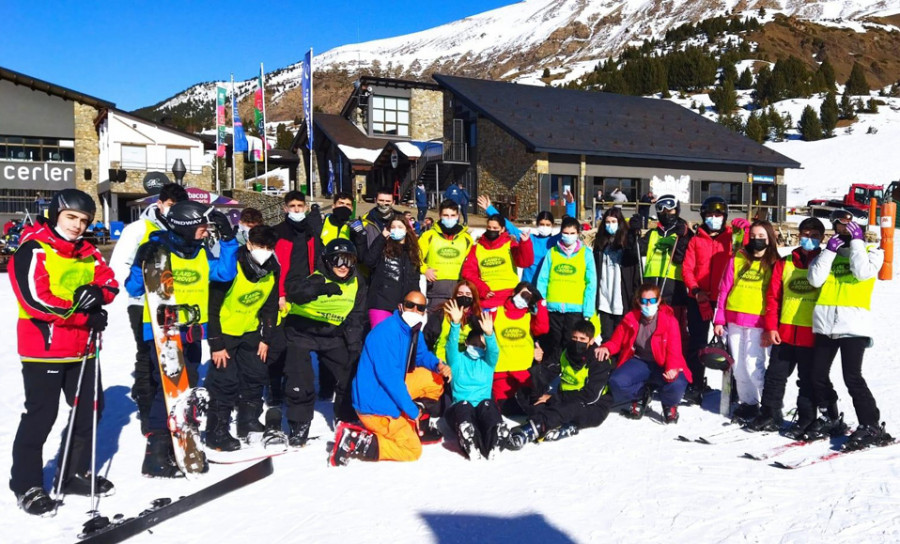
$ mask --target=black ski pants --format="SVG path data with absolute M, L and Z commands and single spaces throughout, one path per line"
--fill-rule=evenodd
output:
M 601 326 L 600 336 L 603 342 L 606 342 L 610 340 L 615 329 L 621 322 L 624 317 L 623 315 L 616 315 L 603 312 L 599 312 L 599 318 Z
M 284 373 L 287 349 L 286 341 L 283 324 L 274 328 L 270 341 L 266 364 L 268 376 L 269 398 L 269 403 L 280 405 L 283 400 L 284 394 Z
M 21 417 L 13 446 L 13 460 L 9 487 L 14 493 L 22 494 L 34 487 L 43 487 L 43 447 L 58 416 L 60 390 L 64 394 L 67 404 L 73 407 L 82 363 L 44 363 L 24 362 L 22 370 L 25 396 L 25 412 Z M 90 470 L 95 360 L 91 356 L 86 363 L 75 415 L 71 448 L 67 462 L 69 469 L 65 474 L 76 473 L 80 474 Z M 98 422 L 103 409 L 103 390 L 101 382 L 98 393 Z M 58 463 L 62 464 L 62 450 L 65 444 L 61 444 Z M 65 441 L 67 428 L 63 435 Z
M 445 415 L 454 431 L 458 436 L 460 425 L 466 422 L 473 424 L 478 438 L 478 444 L 487 445 L 491 444 L 493 429 L 502 422 L 500 411 L 496 403 L 491 399 L 486 399 L 474 405 L 466 401 L 456 402 L 448 408 Z
M 307 423 L 312 421 L 315 402 L 315 376 L 312 365 L 311 352 L 316 352 L 320 364 L 328 367 L 335 379 L 334 416 L 343 421 L 354 421 L 358 417 L 352 407 L 349 388 L 353 373 L 353 366 L 344 337 L 317 336 L 286 325 L 287 355 L 285 363 L 285 395 L 287 419 L 293 422 Z
M 549 332 L 537 339 L 544 353 L 542 361 L 542 364 L 547 364 L 558 365 L 563 346 L 571 337 L 573 327 L 578 323 L 584 320 L 582 312 L 549 312 Z
M 578 401 L 567 401 L 555 395 L 545 403 L 532 406 L 529 410 L 529 418 L 537 424 L 539 429 L 542 433 L 565 424 L 572 424 L 580 429 L 600 426 L 607 417 L 613 398 L 609 395 L 604 395 L 594 404 L 584 404 Z
M 787 343 L 783 343 L 772 347 L 768 365 L 765 376 L 764 386 L 760 404 L 774 412 L 782 410 L 786 384 L 790 376 L 796 367 L 798 374 L 798 406 L 812 404 L 813 395 L 812 386 L 813 348 L 797 346 Z M 829 379 L 828 388 L 834 391 Z
M 155 385 L 155 389 L 148 417 L 148 432 L 167 432 L 168 411 L 166 407 L 161 378 L 161 372 L 154 341 L 150 340 L 148 344 L 150 350 L 151 364 L 151 378 Z M 188 376 L 189 387 L 196 387 L 198 383 L 198 372 L 202 357 L 201 339 L 195 338 L 193 342 L 187 342 L 182 334 L 182 346 L 186 371 Z
M 129 305 L 127 309 L 130 325 L 135 339 L 136 351 L 133 377 L 134 381 L 131 393 L 132 398 L 137 405 L 143 433 L 147 432 L 146 425 L 157 384 L 153 380 L 152 375 L 150 351 L 154 348 L 143 339 L 143 305 Z
M 256 331 L 237 337 L 222 334 L 229 358 L 224 366 L 218 367 L 212 363 L 205 379 L 205 385 L 210 396 L 210 402 L 220 408 L 229 412 L 238 402 L 253 402 L 262 403 L 262 394 L 268 378 L 268 369 L 257 353 L 261 337 Z
M 814 402 L 819 407 L 824 407 L 838 400 L 829 378 L 830 370 L 836 353 L 840 350 L 842 361 L 842 371 L 844 382 L 852 399 L 859 424 L 864 425 L 879 425 L 880 415 L 875 400 L 862 376 L 861 370 L 865 349 L 870 345 L 870 338 L 859 336 L 836 338 L 816 333 L 812 373 Z
M 687 345 L 686 361 L 691 372 L 692 376 L 692 383 L 702 387 L 704 377 L 706 368 L 699 362 L 699 351 L 707 345 L 709 337 L 709 332 L 711 321 L 702 318 L 697 301 L 692 298 L 688 298 L 687 309 L 687 323 L 689 334 Z

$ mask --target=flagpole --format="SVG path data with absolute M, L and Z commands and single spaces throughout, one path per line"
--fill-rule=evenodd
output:
M 218 98 L 214 103 L 215 112 L 214 113 L 214 119 L 216 119 L 215 127 L 216 133 L 216 150 L 214 154 L 215 170 L 215 185 L 216 191 L 218 194 L 219 184 L 219 174 L 218 147 L 219 143 L 218 141 L 219 137 L 218 116 Z M 218 90 L 218 86 L 216 92 L 218 97 Z
M 310 119 L 309 123 L 310 131 L 314 131 L 313 112 L 313 106 L 314 102 L 313 95 L 313 48 L 310 46 L 309 57 L 309 75 L 309 93 L 310 97 L 309 112 Z M 310 191 L 311 199 L 315 200 L 315 182 L 313 178 L 313 173 L 314 151 L 313 146 L 310 146 L 309 152 L 310 158 L 309 165 L 310 173 L 309 177 L 310 181 Z M 313 135 L 309 133 L 308 137 L 311 143 Z
M 236 189 L 235 158 L 235 111 L 234 111 L 236 106 L 234 88 L 234 83 L 233 72 L 231 75 L 231 92 L 232 116 L 232 189 Z
M 262 136 L 262 150 L 264 154 L 264 189 L 268 190 L 268 169 L 267 165 L 268 159 L 268 146 L 265 132 L 266 128 L 266 112 L 265 99 L 263 62 L 260 62 L 260 85 L 262 92 L 262 108 L 263 124 L 261 138 Z

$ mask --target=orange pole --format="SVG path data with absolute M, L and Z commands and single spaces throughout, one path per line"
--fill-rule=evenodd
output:
M 868 225 L 873 227 L 877 225 L 877 198 L 871 197 L 869 205 L 869 220 Z
M 896 207 L 896 203 L 892 202 L 887 202 L 882 205 L 882 212 L 880 224 L 881 228 L 881 247 L 884 252 L 884 262 L 878 276 L 882 280 L 891 280 L 893 276 L 893 258 L 894 240 Z

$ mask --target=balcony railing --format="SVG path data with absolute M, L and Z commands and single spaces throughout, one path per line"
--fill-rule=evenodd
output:
M 461 143 L 452 143 L 446 146 L 444 157 L 444 163 L 456 163 L 469 164 L 469 152 L 468 145 Z
M 111 167 L 135 171 L 160 171 L 170 173 L 172 165 L 167 165 L 160 163 L 152 163 L 133 161 L 124 161 L 120 163 L 113 162 Z M 197 174 L 202 173 L 202 166 L 189 165 L 185 164 L 188 173 Z

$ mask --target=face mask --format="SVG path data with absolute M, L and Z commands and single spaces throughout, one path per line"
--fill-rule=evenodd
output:
M 566 350 L 570 358 L 575 359 L 580 359 L 588 349 L 588 343 L 574 340 L 570 340 L 567 344 Z
M 401 315 L 402 320 L 411 328 L 417 325 L 424 324 L 426 317 L 414 311 L 403 311 Z
M 618 223 L 605 223 L 605 229 L 608 235 L 614 235 L 617 233 L 618 229 Z
M 677 221 L 677 215 L 668 213 L 660 213 L 658 217 L 660 223 L 663 227 L 667 229 L 673 226 Z
M 55 228 L 53 229 L 58 236 L 64 240 L 72 242 L 74 239 L 69 237 L 68 235 L 61 230 Z
M 762 251 L 768 247 L 768 241 L 765 239 L 760 239 L 751 239 L 748 243 L 748 248 L 754 252 Z
M 521 309 L 526 309 L 529 303 L 526 299 L 520 295 L 522 294 L 516 294 L 513 298 L 513 303 L 516 308 Z
M 403 240 L 406 236 L 406 232 L 407 233 L 406 229 L 400 228 L 395 228 L 390 230 L 390 239 L 397 241 Z
M 451 229 L 455 227 L 458 223 L 458 218 L 441 218 L 441 224 L 447 229 Z
M 337 225 L 341 225 L 348 221 L 353 211 L 349 208 L 343 207 L 339 207 L 333 209 L 331 216 L 331 221 Z
M 259 265 L 262 266 L 273 255 L 273 251 L 268 249 L 260 248 L 256 248 L 251 250 L 250 251 L 251 258 Z
M 564 246 L 572 246 L 577 242 L 578 238 L 577 234 L 561 234 L 561 240 Z
M 244 245 L 248 242 L 249 236 L 249 228 L 244 225 L 240 224 L 239 223 L 237 232 L 235 236 L 239 244 Z
M 800 237 L 800 244 L 801 248 L 807 251 L 812 251 L 820 246 L 821 242 L 820 239 L 805 237 Z
M 708 217 L 704 220 L 707 227 L 712 231 L 717 231 L 721 230 L 724 219 L 723 217 Z
M 551 235 L 552 233 L 552 227 L 550 226 L 543 225 L 537 227 L 537 231 L 539 236 L 543 237 L 547 237 Z
M 305 218 L 307 213 L 303 212 L 288 212 L 288 217 L 291 221 L 298 222 L 302 222 Z
M 377 204 L 377 209 L 382 215 L 387 214 L 390 210 L 391 212 L 391 205 L 389 204 Z
M 655 316 L 658 312 L 659 304 L 648 304 L 644 305 L 641 305 L 641 313 L 644 317 L 651 318 Z
M 467 296 L 456 296 L 455 299 L 457 303 L 460 307 L 471 307 L 474 301 L 473 297 Z
M 484 236 L 488 241 L 493 241 L 498 239 L 500 235 L 500 231 L 487 230 L 484 232 Z
M 466 353 L 470 358 L 475 359 L 484 359 L 485 350 L 484 348 L 476 347 L 477 346 L 468 345 L 466 348 Z

